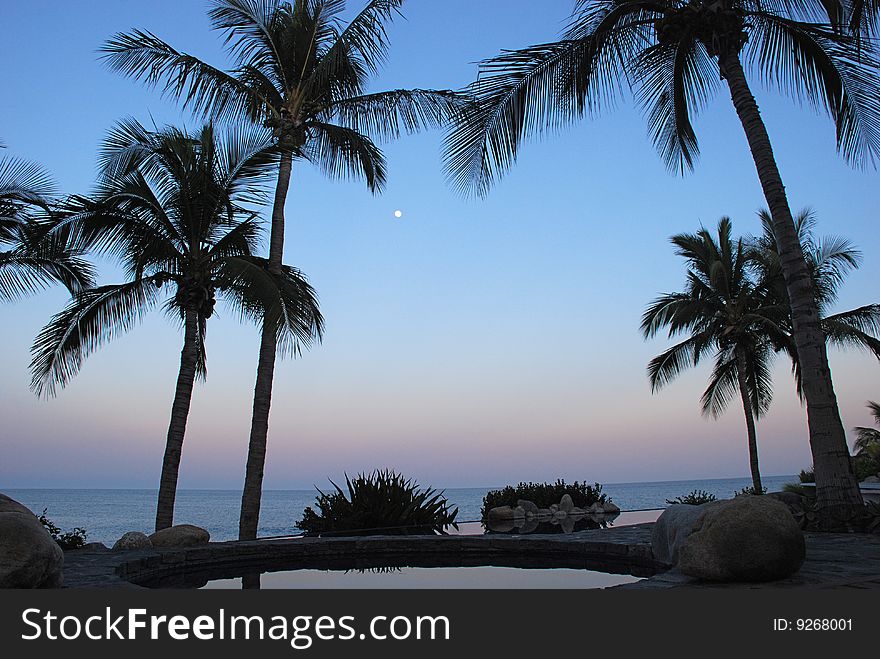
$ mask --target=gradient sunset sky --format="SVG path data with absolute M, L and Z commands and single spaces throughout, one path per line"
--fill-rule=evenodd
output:
M 696 122 L 703 156 L 694 175 L 670 176 L 650 144 L 644 120 L 631 104 L 526 146 L 516 167 L 484 201 L 460 199 L 443 181 L 438 132 L 404 139 L 384 147 L 390 164 L 387 191 L 373 197 L 360 182 L 330 182 L 302 163 L 295 167 L 287 209 L 286 261 L 304 270 L 319 292 L 327 329 L 324 343 L 296 360 L 283 360 L 276 371 L 265 488 L 305 488 L 360 471 L 390 466 L 437 487 L 493 486 L 523 480 L 582 480 L 616 482 L 746 476 L 748 469 L 744 421 L 735 400 L 720 422 L 701 418 L 699 404 L 709 365 L 688 372 L 655 396 L 651 393 L 644 366 L 670 342 L 641 340 L 638 321 L 646 304 L 660 293 L 681 289 L 684 267 L 667 239 L 674 233 L 714 226 L 721 215 L 731 215 L 737 234 L 759 231 L 755 213 L 764 203 L 742 131 L 727 96 L 721 92 Z M 28 389 L 29 345 L 40 328 L 66 301 L 58 288 L 0 308 L 2 449 L 0 487 L 156 487 L 182 340 L 180 331 L 157 310 L 137 329 L 91 356 L 79 376 L 53 400 L 37 400 Z M 146 123 L 200 124 L 153 91 L 104 69 L 95 51 L 112 33 L 138 28 L 152 31 L 176 47 L 222 66 L 227 61 L 201 1 L 102 2 L 77 3 L 8 2 L 0 28 L 0 77 L 4 89 L 0 112 L 0 137 L 8 146 L 3 153 L 38 161 L 52 172 L 64 192 L 85 193 L 93 186 L 98 145 L 115 120 L 130 115 Z M 411 0 L 390 30 L 391 60 L 373 88 L 459 88 L 475 78 L 477 61 L 505 49 L 552 40 L 564 26 L 571 0 Z M 763 90 L 755 86 L 794 209 L 812 205 L 819 217 L 819 234 L 838 234 L 854 241 L 866 258 L 842 290 L 837 311 L 878 301 L 880 250 L 877 171 L 853 171 L 836 155 L 832 120 Z M 181 465 L 181 488 L 240 488 L 243 478 L 259 333 L 221 305 L 208 327 L 208 382 L 195 390 Z M 791 474 L 811 464 L 805 417 L 784 359 L 778 359 L 772 410 L 757 428 L 763 474 Z M 880 400 L 880 367 L 867 353 L 830 351 L 830 359 L 845 427 L 871 424 L 865 400 Z M 105 267 L 104 282 L 118 274 Z

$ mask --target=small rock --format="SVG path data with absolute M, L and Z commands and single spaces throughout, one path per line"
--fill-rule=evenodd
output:
M 579 507 L 575 507 L 570 511 L 568 512 L 569 516 L 583 516 L 587 514 L 587 511 Z
M 174 526 L 157 531 L 149 537 L 153 547 L 159 548 L 182 547 L 188 547 L 200 545 L 209 543 L 210 535 L 208 531 L 204 529 L 193 525 L 184 524 Z
M 153 544 L 148 536 L 142 532 L 132 531 L 124 534 L 112 547 L 113 551 L 119 551 L 145 549 L 152 548 Z
M 526 514 L 536 515 L 538 513 L 539 509 L 536 504 L 530 501 L 526 500 L 517 500 L 517 507 L 523 508 Z
M 621 511 L 619 507 L 610 500 L 603 503 L 603 509 L 605 513 L 609 514 L 618 515 Z
M 574 507 L 573 500 L 569 494 L 565 494 L 561 499 L 559 505 L 559 509 L 567 513 L 571 511 Z
M 98 552 L 102 552 L 109 551 L 108 547 L 102 543 L 99 542 L 85 543 L 80 549 L 82 551 Z
M 586 511 L 592 514 L 601 515 L 605 513 L 604 505 L 598 502 L 593 503 Z
M 864 483 L 880 483 L 880 475 L 872 475 L 867 477 L 862 481 L 860 482 Z
M 545 508 L 542 508 L 537 510 L 536 516 L 538 520 L 543 521 L 547 521 L 551 519 L 554 513 L 549 509 Z

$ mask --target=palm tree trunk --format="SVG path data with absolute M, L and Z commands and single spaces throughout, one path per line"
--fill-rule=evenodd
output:
M 172 526 L 182 447 L 191 400 L 195 377 L 198 354 L 197 344 L 198 338 L 198 316 L 196 310 L 186 309 L 184 317 L 185 332 L 179 371 L 167 437 L 160 480 L 155 527 L 156 531 Z
M 853 471 L 828 364 L 824 334 L 821 329 L 812 284 L 768 135 L 757 105 L 748 85 L 738 54 L 730 53 L 718 58 L 722 77 L 726 79 L 735 109 L 744 129 L 771 215 L 792 312 L 793 336 L 797 350 L 807 408 L 810 442 L 814 465 L 817 491 L 817 508 L 820 524 L 826 528 L 839 528 L 860 514 L 863 502 Z
M 756 433 L 754 416 L 745 375 L 747 371 L 747 361 L 743 349 L 739 348 L 736 350 L 737 368 L 737 377 L 746 420 L 751 475 L 753 482 L 753 493 L 762 495 L 763 491 L 759 468 Z
M 262 330 L 254 395 L 251 427 L 239 527 L 239 539 L 244 540 L 256 538 L 259 519 L 269 420 L 277 345 L 277 336 L 274 328 L 264 325 Z M 284 240 L 284 206 L 289 188 L 292 166 L 292 156 L 288 151 L 281 155 L 273 206 L 268 265 L 270 272 L 281 274 Z

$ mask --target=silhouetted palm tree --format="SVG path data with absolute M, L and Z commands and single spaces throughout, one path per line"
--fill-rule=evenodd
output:
M 173 127 L 151 133 L 134 120 L 121 122 L 109 135 L 102 158 L 103 177 L 93 198 L 75 198 L 69 205 L 70 217 L 61 224 L 75 234 L 78 244 L 87 245 L 116 256 L 132 278 L 128 282 L 84 290 L 40 332 L 33 345 L 32 386 L 38 394 L 54 394 L 56 384 L 64 386 L 79 369 L 85 357 L 103 343 L 130 328 L 165 295 L 164 309 L 183 324 L 184 340 L 162 467 L 156 517 L 156 530 L 172 525 L 181 451 L 195 378 L 206 376 L 205 343 L 206 323 L 212 317 L 217 294 L 227 300 L 243 317 L 265 326 L 281 346 L 294 353 L 321 336 L 323 323 L 313 290 L 298 270 L 287 266 L 269 269 L 267 260 L 253 256 L 260 234 L 256 213 L 245 207 L 264 200 L 260 185 L 267 175 L 267 164 L 278 157 L 267 138 L 256 131 L 228 131 L 221 141 L 210 124 L 193 136 Z
M 717 419 L 735 394 L 739 394 L 745 414 L 750 464 L 754 493 L 763 493 L 759 469 L 755 420 L 766 412 L 772 399 L 772 383 L 770 367 L 774 353 L 771 339 L 782 333 L 776 324 L 783 311 L 761 285 L 753 281 L 749 274 L 748 248 L 742 239 L 734 241 L 731 237 L 732 224 L 729 218 L 722 218 L 717 227 L 717 241 L 705 228 L 696 234 L 679 234 L 670 239 L 688 263 L 687 284 L 684 292 L 666 294 L 656 299 L 643 314 L 642 331 L 647 339 L 666 327 L 670 337 L 688 334 L 687 338 L 653 359 L 648 367 L 652 390 L 656 391 L 689 366 L 697 366 L 707 355 L 715 358 L 709 385 L 702 397 L 702 413 Z
M 366 94 L 367 83 L 384 62 L 388 46 L 385 26 L 399 10 L 404 0 L 372 0 L 346 25 L 341 21 L 345 0 L 296 0 L 291 3 L 274 0 L 213 0 L 209 14 L 213 27 L 223 34 L 235 67 L 228 73 L 177 50 L 149 32 L 139 31 L 114 36 L 102 49 L 110 68 L 153 85 L 163 84 L 164 93 L 182 100 L 185 107 L 221 118 L 235 120 L 246 118 L 269 127 L 281 152 L 273 209 L 269 256 L 270 268 L 277 270 L 282 262 L 284 239 L 284 204 L 288 194 L 293 159 L 310 161 L 331 178 L 354 176 L 364 178 L 371 191 L 379 192 L 385 183 L 386 162 L 373 137 L 389 138 L 440 125 L 462 105 L 463 99 L 453 92 L 403 89 Z M 276 348 L 272 330 L 263 332 L 260 348 L 240 524 L 240 539 L 254 539 L 258 525 Z
M 93 283 L 93 270 L 80 252 L 72 248 L 64 232 L 49 233 L 54 187 L 48 174 L 37 165 L 17 158 L 0 158 L 0 246 L 5 247 L 0 252 L 0 301 L 13 300 L 56 282 L 63 283 L 72 294 Z
M 767 3 L 760 0 L 578 0 L 569 26 L 561 41 L 506 52 L 483 63 L 479 78 L 469 88 L 481 106 L 449 136 L 446 161 L 452 184 L 485 193 L 493 181 L 515 161 L 523 137 L 603 109 L 632 87 L 636 100 L 644 107 L 654 142 L 671 170 L 691 169 L 699 151 L 691 119 L 724 81 L 746 136 L 772 218 L 794 320 L 794 330 L 808 411 L 820 519 L 825 526 L 834 526 L 859 514 L 862 500 L 850 463 L 809 274 L 767 131 L 745 73 L 779 90 L 828 111 L 836 122 L 838 147 L 849 160 L 859 163 L 873 162 L 880 153 L 880 101 L 878 97 L 878 69 L 874 50 L 829 22 L 829 13 L 838 25 L 845 8 L 831 0 Z

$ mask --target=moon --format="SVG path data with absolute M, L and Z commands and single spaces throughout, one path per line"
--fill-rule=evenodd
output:
M 394 217 L 399 219 L 400 218 L 403 216 L 403 212 L 400 210 L 395 210 L 393 214 L 394 214 Z

